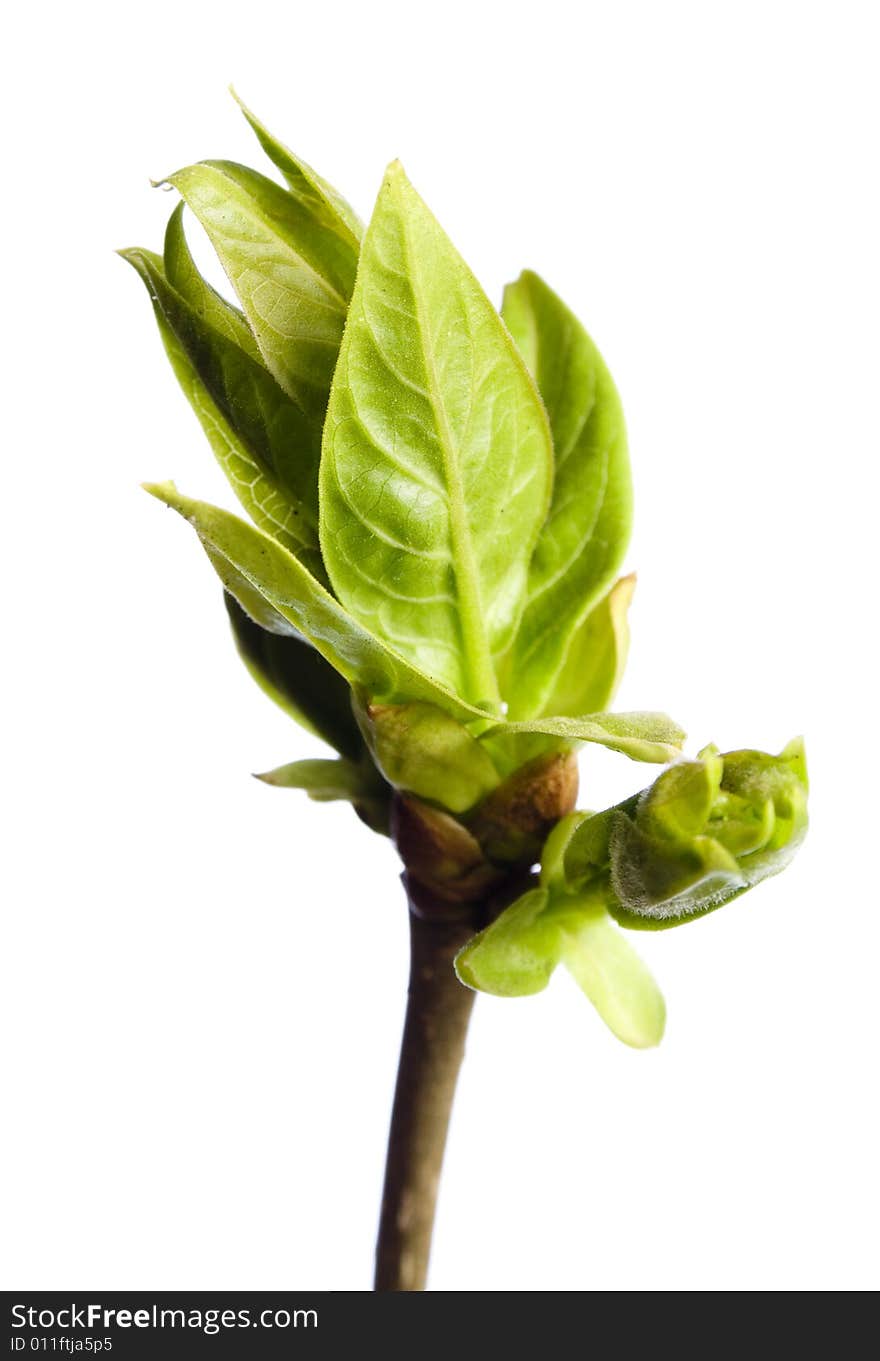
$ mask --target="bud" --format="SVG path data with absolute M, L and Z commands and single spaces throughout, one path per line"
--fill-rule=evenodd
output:
M 681 762 L 667 769 L 647 791 L 599 814 L 575 812 L 559 820 L 545 843 L 539 884 L 520 897 L 463 947 L 456 959 L 457 975 L 469 987 L 503 996 L 524 996 L 544 989 L 558 964 L 564 964 L 612 1031 L 626 1043 L 639 1048 L 660 1043 L 666 1010 L 658 986 L 616 926 L 657 928 L 679 924 L 716 908 L 786 866 L 806 833 L 807 776 L 802 742 L 796 739 L 777 757 L 752 750 L 721 754 L 707 747 L 695 761 Z
M 504 878 L 505 872 L 487 861 L 478 842 L 463 824 L 445 812 L 415 798 L 397 794 L 392 803 L 391 833 L 408 875 L 444 901 L 458 903 L 477 902 Z
M 488 752 L 469 732 L 467 728 L 438 706 L 423 702 L 396 704 L 372 703 L 356 692 L 354 703 L 356 716 L 373 758 L 386 780 L 396 788 L 429 800 L 457 814 L 466 812 L 498 785 L 500 777 Z
M 539 857 L 545 840 L 558 821 L 573 809 L 578 789 L 578 771 L 574 752 L 563 750 L 544 754 L 530 761 L 512 774 L 485 799 L 469 822 L 471 830 L 490 859 L 503 864 L 534 863 Z
M 607 874 L 612 892 L 609 908 L 624 926 L 665 928 L 713 910 L 788 865 L 807 830 L 807 773 L 802 740 L 796 739 L 777 756 L 747 749 L 721 756 L 713 746 L 705 749 L 696 760 L 673 764 L 651 787 L 636 798 L 581 822 L 573 831 L 563 856 L 565 878 L 571 888 L 582 888 Z

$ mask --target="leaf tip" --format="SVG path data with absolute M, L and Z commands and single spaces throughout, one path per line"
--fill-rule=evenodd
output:
M 163 482 L 141 482 L 142 489 L 152 496 L 168 505 L 173 505 L 179 495 L 174 480 L 167 480 Z
M 147 274 L 146 261 L 143 248 L 139 247 L 118 248 L 114 253 L 116 254 L 135 269 L 138 274 L 145 278 Z
M 389 187 L 402 186 L 409 186 L 409 181 L 402 163 L 399 158 L 395 158 L 388 165 L 386 169 L 384 180 L 385 185 Z

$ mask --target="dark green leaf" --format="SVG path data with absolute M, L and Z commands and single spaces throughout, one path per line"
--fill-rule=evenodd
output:
M 351 694 L 349 685 L 312 645 L 299 636 L 282 637 L 261 627 L 247 614 L 230 593 L 225 593 L 225 600 L 237 648 L 251 675 L 268 695 L 302 725 L 320 737 L 344 756 L 356 762 L 364 755 L 365 747 L 351 709 Z

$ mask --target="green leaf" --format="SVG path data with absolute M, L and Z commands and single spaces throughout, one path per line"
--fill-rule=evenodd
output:
M 385 778 L 394 786 L 435 802 L 454 813 L 464 813 L 499 784 L 499 776 L 487 752 L 463 725 L 435 704 L 410 703 L 399 705 L 367 704 L 364 709 L 364 728 L 371 751 Z
M 355 802 L 373 799 L 377 793 L 375 778 L 371 780 L 364 770 L 348 760 L 305 759 L 293 762 L 256 776 L 262 782 L 279 788 L 293 788 L 306 791 L 313 800 L 321 802 L 344 800 Z
M 557 736 L 571 742 L 597 743 L 626 755 L 635 760 L 651 763 L 665 763 L 678 756 L 685 737 L 683 730 L 663 713 L 636 712 L 590 714 L 579 717 L 546 717 L 503 724 L 504 731 L 511 734 L 533 732 Z
M 724 761 L 719 755 L 714 754 L 695 761 L 681 761 L 662 773 L 652 786 L 644 793 L 639 801 L 637 819 L 639 826 L 647 835 L 677 843 L 686 843 L 704 831 L 720 788 Z
M 561 943 L 561 958 L 574 979 L 616 1037 L 631 1047 L 642 1048 L 657 1046 L 663 1037 L 666 1015 L 664 998 L 650 972 L 612 920 L 599 896 L 574 902 L 565 899 L 560 919 L 563 924 Z
M 387 172 L 367 234 L 327 414 L 320 473 L 322 550 L 336 594 L 364 625 L 472 704 L 499 707 L 495 662 L 509 644 L 517 621 L 531 553 L 548 506 L 553 457 L 545 414 L 524 366 L 490 302 L 397 164 Z
M 276 703 L 305 728 L 321 738 L 343 755 L 357 761 L 363 757 L 366 749 L 352 711 L 350 686 L 317 650 L 300 636 L 281 637 L 256 623 L 227 591 L 225 600 L 237 648 L 242 659 L 255 681 Z
M 553 704 L 556 690 L 565 698 L 565 713 L 573 702 L 583 661 L 583 646 L 573 642 L 595 604 L 607 590 L 623 558 L 631 527 L 631 484 L 624 419 L 618 395 L 604 362 L 583 327 L 557 296 L 536 274 L 527 271 L 505 290 L 502 315 L 535 378 L 549 416 L 555 451 L 555 478 L 552 503 L 532 558 L 528 579 L 528 599 L 507 664 L 504 694 L 512 719 L 561 710 Z
M 658 924 L 686 919 L 726 903 L 748 885 L 742 869 L 733 855 L 714 838 L 703 835 L 693 836 L 687 844 L 658 843 L 623 814 L 618 812 L 612 821 L 610 841 L 611 882 L 619 904 L 619 918 L 647 918 Z
M 692 921 L 734 900 L 742 893 L 787 866 L 807 831 L 807 780 L 803 745 L 798 739 L 777 757 L 753 750 L 720 755 L 714 746 L 703 749 L 696 761 L 680 762 L 664 772 L 650 788 L 596 815 L 574 815 L 556 830 L 545 847 L 554 878 L 542 869 L 542 883 L 563 884 L 570 893 L 606 885 L 608 909 L 621 925 L 634 929 L 664 929 Z
M 456 957 L 455 968 L 460 981 L 468 987 L 499 996 L 522 996 L 534 994 L 545 989 L 560 957 L 560 932 L 557 924 L 545 914 L 549 896 L 544 888 L 530 890 L 508 908 L 487 928 L 466 944 Z
M 589 613 L 572 637 L 564 666 L 557 675 L 556 681 L 545 702 L 543 711 L 548 714 L 574 716 L 605 710 L 614 698 L 625 668 L 629 645 L 629 632 L 627 612 L 635 586 L 635 575 L 631 574 L 620 579 Z
M 584 810 L 575 810 L 560 819 L 546 840 L 541 856 L 540 877 L 540 884 L 549 889 L 568 890 L 570 877 L 567 867 L 567 856 L 576 832 L 584 822 L 590 820 L 593 815 Z
M 515 737 L 522 732 L 546 733 L 570 741 L 595 742 L 639 760 L 666 761 L 682 740 L 682 733 L 666 716 L 655 714 L 599 714 L 579 719 L 541 719 L 510 725 L 458 698 L 362 626 L 285 548 L 272 538 L 223 509 L 182 496 L 173 483 L 146 484 L 146 490 L 191 522 L 224 585 L 256 622 L 277 633 L 285 622 L 310 642 L 351 685 L 360 686 L 373 700 L 394 702 L 401 699 L 435 704 L 462 723 L 477 722 L 487 737 Z M 267 602 L 261 617 L 257 617 L 255 598 Z
M 253 360 L 261 362 L 259 349 L 243 314 L 214 289 L 201 275 L 190 252 L 183 223 L 185 206 L 181 201 L 172 213 L 166 228 L 163 255 L 164 268 L 168 284 L 188 303 L 199 319 L 233 342 Z
M 322 575 L 317 530 L 317 451 L 308 452 L 309 436 L 301 413 L 262 365 L 229 336 L 235 323 L 222 323 L 226 332 L 215 329 L 208 318 L 219 313 L 206 301 L 201 315 L 168 283 L 161 259 L 149 251 L 134 249 L 121 254 L 137 271 L 149 292 L 165 348 L 180 385 L 205 431 L 215 455 L 241 503 L 255 521 Z M 171 220 L 172 255 L 177 265 L 182 261 L 178 221 Z
M 247 599 L 240 596 L 237 585 L 243 580 L 251 592 L 257 592 L 268 604 L 268 626 L 277 614 L 312 644 L 351 685 L 360 685 L 377 700 L 413 699 L 436 703 L 464 721 L 486 717 L 441 688 L 383 642 L 371 635 L 330 595 L 290 552 L 274 539 L 225 510 L 180 495 L 173 483 L 147 484 L 145 489 L 191 523 L 227 589 L 253 618 Z
M 231 162 L 215 161 L 192 165 L 168 177 L 205 229 L 236 292 L 265 363 L 282 388 L 302 411 L 311 429 L 312 450 L 320 448 L 320 437 L 332 375 L 342 337 L 351 280 L 343 281 L 328 274 L 334 263 L 323 249 L 324 234 L 291 193 L 256 172 Z
M 601 890 L 574 896 L 539 887 L 524 894 L 460 951 L 454 963 L 459 979 L 468 987 L 502 997 L 530 995 L 544 990 L 558 962 L 563 962 L 613 1033 L 627 1045 L 640 1048 L 659 1044 L 665 1026 L 665 1004 L 653 978 L 608 915 Z
M 357 215 L 344 198 L 308 165 L 273 136 L 265 126 L 232 89 L 233 96 L 267 156 L 281 172 L 291 193 L 301 206 L 304 218 L 314 224 L 316 234 L 321 233 L 321 249 L 326 255 L 337 257 L 335 270 L 327 276 L 340 278 L 350 295 L 353 284 L 363 227 Z

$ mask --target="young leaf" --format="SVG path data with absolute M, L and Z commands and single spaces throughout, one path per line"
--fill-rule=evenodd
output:
M 501 724 L 505 733 L 540 733 L 562 738 L 569 742 L 595 742 L 642 762 L 665 763 L 678 757 L 686 733 L 663 713 L 637 711 L 629 713 L 602 713 L 585 715 L 581 717 L 546 717 Z
M 348 760 L 303 759 L 255 776 L 263 783 L 282 788 L 294 788 L 306 791 L 313 800 L 321 802 L 344 800 L 355 802 L 375 798 L 377 791 L 375 777 L 371 780 L 366 771 Z
M 179 171 L 168 179 L 202 223 L 236 292 L 268 369 L 309 420 L 314 447 L 318 447 L 332 374 L 342 336 L 349 293 L 354 277 L 333 277 L 334 262 L 324 250 L 322 233 L 292 194 L 256 172 L 230 162 L 202 162 Z
M 183 390 L 204 429 L 215 454 L 242 504 L 257 524 L 306 561 L 321 575 L 317 528 L 317 454 L 302 415 L 260 362 L 254 359 L 227 333 L 215 329 L 206 315 L 201 316 L 168 282 L 160 258 L 142 249 L 122 253 L 148 287 L 168 357 Z M 181 263 L 177 226 L 172 229 L 172 258 Z M 218 309 L 205 300 L 204 308 L 216 317 Z
M 588 904 L 579 903 L 573 911 L 567 902 L 562 917 L 561 958 L 579 986 L 616 1037 L 631 1047 L 640 1048 L 653 1047 L 660 1043 L 665 1029 L 666 1009 L 662 994 L 648 969 L 630 945 L 598 898 Z
M 146 485 L 146 490 L 191 522 L 224 585 L 253 618 L 248 598 L 238 594 L 241 581 L 266 601 L 270 619 L 256 621 L 276 632 L 271 620 L 276 614 L 311 643 L 351 685 L 359 685 L 376 700 L 404 698 L 439 704 L 454 716 L 466 721 L 487 716 L 458 700 L 364 628 L 330 595 L 293 555 L 272 538 L 223 509 L 182 496 L 172 483 Z
M 489 300 L 396 163 L 388 171 L 363 244 L 357 281 L 328 408 L 321 462 L 321 545 L 334 589 L 354 616 L 471 703 L 496 708 L 499 698 L 494 661 L 508 646 L 517 620 L 531 552 L 547 509 L 552 471 L 552 454 L 546 416 L 527 372 Z
M 551 718 L 511 724 L 465 702 L 435 681 L 389 645 L 368 632 L 280 543 L 226 511 L 181 495 L 172 483 L 146 485 L 146 490 L 177 511 L 193 525 L 224 585 L 251 617 L 256 617 L 251 599 L 254 592 L 266 601 L 265 616 L 255 620 L 273 632 L 281 631 L 276 614 L 304 636 L 350 684 L 362 687 L 375 701 L 419 700 L 434 704 L 464 724 L 478 720 L 488 737 L 534 732 L 559 737 L 565 743 L 576 741 L 595 742 L 641 761 L 666 761 L 677 751 L 684 734 L 662 714 L 599 714 L 579 719 Z
M 316 231 L 323 233 L 322 250 L 335 253 L 339 256 L 337 271 L 343 278 L 351 281 L 347 290 L 351 293 L 363 228 L 356 213 L 342 196 L 309 166 L 275 138 L 232 89 L 233 96 L 267 156 L 283 175 L 289 190 L 302 207 L 304 215 L 315 224 Z
M 692 921 L 734 900 L 748 889 L 787 866 L 807 831 L 807 778 L 803 745 L 798 739 L 777 756 L 757 751 L 739 751 L 722 755 L 713 746 L 703 750 L 696 761 L 680 762 L 661 774 L 650 788 L 601 813 L 568 820 L 564 830 L 550 839 L 544 853 L 553 846 L 555 863 L 570 894 L 607 887 L 606 906 L 620 924 L 632 929 L 665 929 Z
M 504 911 L 494 922 L 465 945 L 455 959 L 455 968 L 460 981 L 468 987 L 499 996 L 526 996 L 542 991 L 547 985 L 559 958 L 561 938 L 558 926 L 545 912 L 550 897 L 546 889 L 538 888 L 529 891 Z
M 499 996 L 525 996 L 544 990 L 558 962 L 563 962 L 613 1033 L 626 1044 L 640 1049 L 660 1043 L 665 1025 L 665 1003 L 651 975 L 608 915 L 602 890 L 571 896 L 542 886 L 525 893 L 460 951 L 454 963 L 459 979 L 467 986 Z
M 684 844 L 669 843 L 661 846 L 626 816 L 619 814 L 612 821 L 610 842 L 611 882 L 623 914 L 663 921 L 672 921 L 690 917 L 712 905 L 717 906 L 733 897 L 747 885 L 744 875 L 735 857 L 714 838 L 697 834 Z
M 172 213 L 166 228 L 163 253 L 163 263 L 168 284 L 186 301 L 201 320 L 233 342 L 253 360 L 261 362 L 259 348 L 243 314 L 215 290 L 201 275 L 190 252 L 183 225 L 185 205 L 181 201 Z
M 276 703 L 305 728 L 320 737 L 344 756 L 358 762 L 365 753 L 365 745 L 352 711 L 350 686 L 317 650 L 300 636 L 281 636 L 258 625 L 229 592 L 224 597 L 237 648 L 242 659 L 255 681 Z
M 631 484 L 624 419 L 617 392 L 598 351 L 574 315 L 537 275 L 527 271 L 505 290 L 502 315 L 535 378 L 549 416 L 555 451 L 555 480 L 552 503 L 533 556 L 528 577 L 528 599 L 505 670 L 505 693 L 512 719 L 555 711 L 552 697 L 557 686 L 566 697 L 575 689 L 583 650 L 571 642 L 610 583 L 627 547 L 631 523 Z
M 621 578 L 590 612 L 572 637 L 564 665 L 557 675 L 554 686 L 547 696 L 542 711 L 548 715 L 574 716 L 602 711 L 608 708 L 618 688 L 625 667 L 629 644 L 627 611 L 635 586 L 635 574 Z

